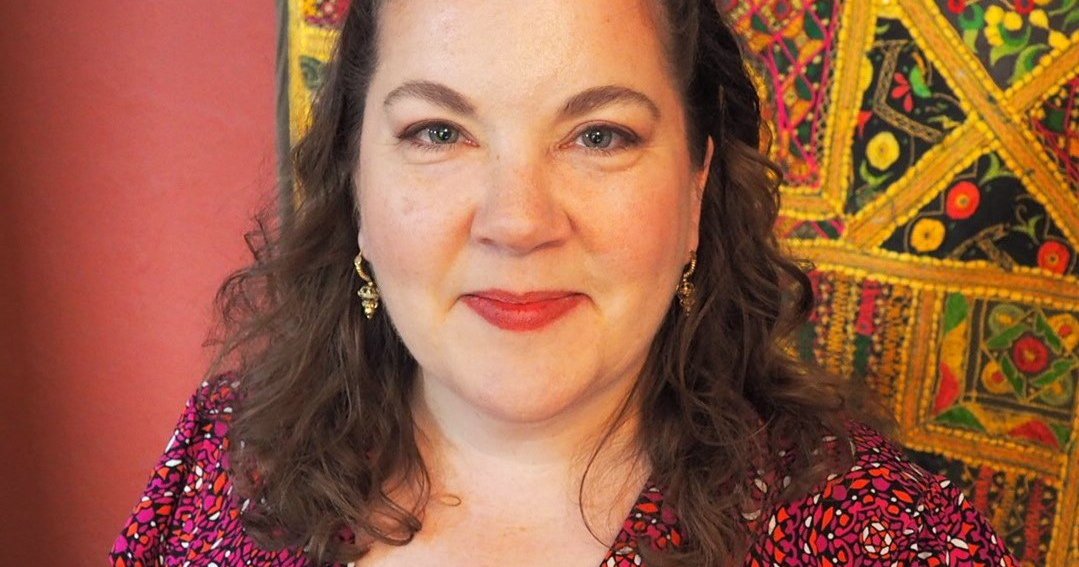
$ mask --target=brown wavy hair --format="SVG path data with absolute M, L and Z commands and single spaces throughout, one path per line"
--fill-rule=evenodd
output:
M 210 372 L 229 366 L 241 379 L 230 438 L 230 457 L 237 491 L 254 504 L 242 516 L 247 530 L 268 548 L 302 547 L 315 562 L 356 560 L 365 553 L 365 540 L 405 545 L 417 531 L 431 481 L 415 441 L 410 401 L 418 366 L 384 315 L 366 321 L 354 292 L 360 285 L 353 271 L 358 216 L 353 183 L 366 91 L 377 57 L 379 7 L 385 0 L 352 0 L 332 63 L 314 106 L 312 127 L 292 151 L 291 166 L 300 196 L 290 210 L 264 215 L 248 237 L 254 263 L 230 276 L 218 291 L 219 355 Z M 750 532 L 740 516 L 751 501 L 747 481 L 752 470 L 787 471 L 797 480 L 783 495 L 770 494 L 759 507 L 808 487 L 850 455 L 818 450 L 827 435 L 845 447 L 846 420 L 858 416 L 860 405 L 846 383 L 798 361 L 785 346 L 788 334 L 806 319 L 815 299 L 803 268 L 783 254 L 772 231 L 779 209 L 780 171 L 761 153 L 760 101 L 745 67 L 742 47 L 713 0 L 661 0 L 661 19 L 669 62 L 682 91 L 692 158 L 702 164 L 709 138 L 716 147 L 702 201 L 697 271 L 698 307 L 688 316 L 673 302 L 657 334 L 631 400 L 647 421 L 638 444 L 653 466 L 652 475 L 677 513 L 688 540 L 676 553 L 647 553 L 650 564 L 720 566 L 744 551 Z M 404 506 L 389 496 L 403 482 L 420 492 L 417 507 Z M 361 536 L 351 545 L 340 536 L 346 528 Z M 788 448 L 782 463 L 776 453 L 780 446 Z

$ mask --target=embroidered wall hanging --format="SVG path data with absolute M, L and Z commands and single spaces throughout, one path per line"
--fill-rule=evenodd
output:
M 771 156 L 785 171 L 783 216 L 776 228 L 795 256 L 811 260 L 819 308 L 796 338 L 801 354 L 840 374 L 863 378 L 881 394 L 900 420 L 902 442 L 918 463 L 959 483 L 1026 565 L 1079 566 L 1079 416 L 1075 386 L 1079 378 L 1079 51 L 1079 0 L 757 0 L 720 0 L 754 52 L 752 66 L 773 138 Z M 306 127 L 311 94 L 319 86 L 347 0 L 287 0 L 287 137 L 294 142 Z

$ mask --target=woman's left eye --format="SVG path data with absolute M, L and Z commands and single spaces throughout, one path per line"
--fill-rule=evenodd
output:
M 591 150 L 606 152 L 622 149 L 636 144 L 636 137 L 629 133 L 620 129 L 607 126 L 590 126 L 576 137 L 579 145 Z

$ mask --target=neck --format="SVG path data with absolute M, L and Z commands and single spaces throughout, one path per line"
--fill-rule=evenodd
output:
M 432 474 L 433 496 L 450 495 L 464 499 L 487 500 L 500 503 L 503 509 L 518 508 L 512 504 L 530 505 L 528 501 L 563 502 L 564 506 L 554 513 L 562 514 L 579 506 L 597 509 L 596 513 L 613 513 L 619 518 L 626 512 L 626 499 L 632 503 L 645 480 L 649 469 L 638 448 L 639 414 L 627 405 L 633 380 L 622 381 L 545 419 L 529 421 L 517 421 L 482 412 L 435 380 L 424 380 L 421 375 L 413 405 L 421 452 Z M 604 503 L 617 509 L 603 511 Z

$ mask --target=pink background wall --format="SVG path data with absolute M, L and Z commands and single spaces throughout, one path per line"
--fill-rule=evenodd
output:
M 225 275 L 247 259 L 241 236 L 253 211 L 264 201 L 272 202 L 275 164 L 274 63 L 276 20 L 273 2 L 147 2 L 143 0 L 0 2 L 0 200 L 0 520 L 0 565 L 99 565 L 142 488 L 209 356 L 201 347 L 209 322 L 212 294 Z

